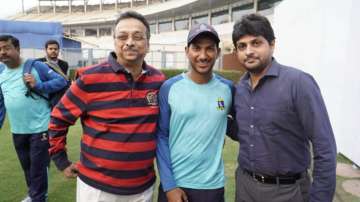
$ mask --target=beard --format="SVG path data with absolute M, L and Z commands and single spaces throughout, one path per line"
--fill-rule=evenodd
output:
M 4 57 L 0 58 L 0 62 L 7 65 L 7 67 L 9 63 L 10 65 L 12 62 L 12 58 L 5 56 L 7 57 Z
M 2 57 L 0 60 L 0 62 L 4 64 L 8 67 L 10 68 L 14 68 L 18 66 L 20 63 L 20 59 L 16 59 L 11 57 Z
M 249 57 L 251 58 L 246 58 L 243 65 L 244 65 L 244 68 L 249 72 L 253 74 L 258 74 L 262 72 L 270 65 L 272 60 L 270 59 L 265 61 L 260 59 L 261 58 Z M 247 64 L 248 59 L 249 60 L 253 60 L 254 61 L 253 64 Z
M 52 54 L 48 54 L 47 57 L 52 60 L 56 60 L 58 58 L 58 54 L 50 53 Z

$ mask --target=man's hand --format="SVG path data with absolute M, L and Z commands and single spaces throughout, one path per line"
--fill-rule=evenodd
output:
M 26 83 L 32 88 L 34 88 L 36 83 L 36 81 L 33 75 L 31 74 L 25 73 L 24 75 L 24 79 L 25 83 Z
M 167 195 L 168 202 L 188 202 L 188 200 L 185 192 L 180 188 L 176 188 L 171 190 L 167 192 L 166 193 L 166 197 Z
M 73 163 L 71 164 L 66 168 L 63 171 L 64 176 L 67 178 L 75 178 L 77 177 L 78 169 L 76 165 L 76 164 Z

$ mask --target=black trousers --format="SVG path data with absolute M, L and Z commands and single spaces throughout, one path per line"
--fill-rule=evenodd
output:
M 180 187 L 186 194 L 189 202 L 224 202 L 224 189 L 223 187 L 218 189 L 196 189 L 184 188 Z M 168 202 L 167 199 L 165 192 L 163 190 L 161 184 L 159 187 L 158 198 L 158 202 Z
M 28 193 L 33 202 L 44 202 L 47 200 L 48 178 L 47 173 L 50 160 L 48 151 L 49 147 L 47 132 L 41 132 L 43 133 L 29 134 L 13 134 L 13 140 L 17 155 L 24 173 L 26 182 L 28 189 Z
M 236 169 L 236 197 L 235 202 L 309 202 L 309 197 L 310 179 L 307 173 L 301 178 L 297 180 L 295 184 L 266 184 L 259 182 L 255 180 L 240 168 Z

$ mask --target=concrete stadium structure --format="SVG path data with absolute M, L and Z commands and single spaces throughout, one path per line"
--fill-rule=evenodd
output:
M 221 46 L 224 54 L 232 50 L 231 34 L 234 21 L 240 19 L 242 15 L 254 12 L 259 12 L 267 16 L 271 22 L 272 20 L 274 6 L 278 4 L 281 0 L 38 0 L 38 6 L 29 10 L 11 17 L 9 19 L 13 20 L 61 22 L 64 27 L 65 35 L 78 40 L 82 42 L 82 48 L 109 50 L 113 49 L 112 30 L 113 24 L 120 12 L 130 10 L 134 10 L 144 15 L 149 21 L 151 30 L 150 51 L 148 57 L 153 65 L 170 68 L 187 68 L 187 62 L 183 52 L 188 31 L 192 25 L 204 22 L 212 24 L 219 33 L 221 40 Z M 220 57 L 217 68 L 221 67 L 222 62 Z M 91 53 L 93 56 L 98 54 Z

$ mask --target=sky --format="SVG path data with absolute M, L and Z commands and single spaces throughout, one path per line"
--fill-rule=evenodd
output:
M 6 3 L 1 5 L 0 19 L 3 19 L 9 16 L 15 15 L 17 13 L 22 12 L 22 0 L 7 0 Z M 38 5 L 38 1 L 36 0 L 23 0 L 24 2 L 24 6 L 25 10 L 33 7 Z M 88 3 L 89 4 L 97 4 L 101 1 L 99 0 L 89 0 Z M 115 0 L 103 0 L 103 3 L 108 3 L 115 2 Z M 61 1 L 63 2 L 58 2 L 57 5 L 67 5 L 67 2 Z M 73 4 L 74 5 L 83 3 L 83 1 L 74 1 Z M 125 2 L 129 0 L 127 0 L 118 0 L 118 2 Z M 47 5 L 46 2 L 44 2 L 40 5 Z
M 22 11 L 22 0 L 9 0 L 5 3 L 3 2 L 0 14 L 0 19 L 3 19 L 9 16 L 14 15 Z M 25 9 L 27 9 L 37 5 L 37 0 L 23 0 Z

